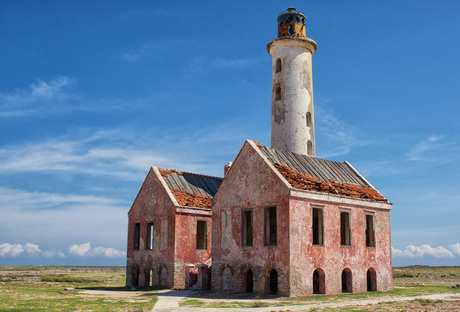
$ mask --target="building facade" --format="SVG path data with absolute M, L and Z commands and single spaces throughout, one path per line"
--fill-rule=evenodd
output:
M 393 205 L 347 162 L 342 163 L 316 158 L 311 57 L 318 47 L 314 41 L 306 37 L 304 14 L 290 8 L 278 16 L 278 38 L 268 43 L 267 50 L 272 56 L 272 131 L 271 148 L 250 140 L 246 141 L 232 164 L 226 165 L 224 179 L 152 167 L 129 213 L 127 271 L 126 286 L 157 285 L 178 288 L 209 289 L 226 292 L 250 292 L 287 296 L 302 296 L 316 294 L 336 294 L 344 292 L 386 291 L 392 289 L 390 210 Z

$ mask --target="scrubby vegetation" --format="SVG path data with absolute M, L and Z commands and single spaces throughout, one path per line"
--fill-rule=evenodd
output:
M 124 288 L 125 278 L 125 267 L 85 267 L 21 266 L 1 266 L 0 273 L 0 311 L 134 311 L 150 311 L 157 300 L 157 296 L 145 296 L 141 292 L 131 291 Z M 110 290 L 103 295 L 87 293 L 86 290 Z

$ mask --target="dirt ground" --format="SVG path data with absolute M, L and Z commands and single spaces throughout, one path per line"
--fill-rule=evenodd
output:
M 413 312 L 426 311 L 449 311 L 460 312 L 460 292 L 426 295 L 415 297 L 390 297 L 384 296 L 365 299 L 351 299 L 341 298 L 325 301 L 320 298 L 303 302 L 292 302 L 298 305 L 288 305 L 287 298 L 264 297 L 250 298 L 237 294 L 223 296 L 222 294 L 194 292 L 191 298 L 210 303 L 237 302 L 253 303 L 260 302 L 272 305 L 271 307 L 231 308 L 223 309 L 226 312 L 251 310 L 259 312 L 282 311 L 373 311 L 399 311 Z M 97 277 L 108 283 L 106 289 L 94 287 L 93 289 L 77 290 L 80 296 L 103 296 L 109 298 L 125 298 L 130 301 L 143 295 L 148 296 L 157 295 L 160 303 L 162 298 L 171 297 L 171 290 L 149 291 L 123 289 L 124 277 L 124 268 L 108 267 L 104 268 L 90 267 L 33 267 L 29 268 L 25 267 L 15 268 L 3 267 L 0 271 L 0 283 L 27 283 L 31 285 L 41 284 L 40 279 L 43 275 L 66 274 L 80 277 L 91 278 Z M 434 285 L 445 285 L 451 288 L 460 284 L 460 267 L 436 267 L 414 266 L 412 267 L 394 268 L 394 287 Z M 203 308 L 182 306 L 173 310 L 177 311 L 190 312 L 198 311 L 213 312 L 222 310 L 222 308 Z M 178 298 L 177 302 L 184 301 L 184 298 Z M 73 287 L 78 288 L 79 283 Z M 96 285 L 103 287 L 102 283 Z

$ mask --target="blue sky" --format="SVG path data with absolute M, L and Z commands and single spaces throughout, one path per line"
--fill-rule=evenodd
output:
M 223 165 L 233 160 L 247 138 L 270 146 L 271 78 L 271 59 L 265 45 L 277 36 L 277 15 L 292 5 L 307 15 L 307 35 L 318 43 L 318 50 L 313 57 L 313 70 L 317 157 L 343 162 L 347 160 L 395 205 L 391 214 L 392 230 L 393 264 L 460 265 L 460 133 L 460 63 L 457 55 L 460 48 L 458 15 L 460 2 L 455 1 L 209 1 L 0 1 L 0 253 L 0 264 L 125 265 L 127 213 L 151 165 L 217 176 L 223 176 Z

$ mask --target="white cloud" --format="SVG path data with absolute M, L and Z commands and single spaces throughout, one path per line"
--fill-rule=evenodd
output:
M 41 250 L 38 245 L 30 243 L 26 243 L 24 246 L 20 244 L 16 244 L 2 243 L 4 244 L 0 244 L 0 257 L 16 257 L 21 255 L 25 253 L 26 255 L 31 256 L 35 256 L 40 254 Z
M 455 254 L 459 256 L 460 256 L 460 243 L 455 243 L 457 244 L 449 245 L 450 250 Z
M 67 256 L 61 251 L 43 251 L 41 255 L 46 258 L 64 258 Z
M 81 245 L 73 245 L 68 248 L 69 253 L 73 255 L 76 255 L 81 257 L 86 256 L 91 249 L 91 245 L 90 242 L 88 242 Z
M 439 145 L 439 142 L 445 137 L 441 136 L 432 135 L 428 137 L 428 138 L 421 141 L 414 146 L 407 154 L 408 159 L 411 160 L 423 160 L 426 158 L 426 154 L 428 151 L 436 149 Z
M 442 246 L 434 247 L 429 246 L 431 245 L 424 244 L 419 246 L 409 245 L 404 248 L 404 250 L 398 249 L 392 247 L 392 253 L 393 257 L 421 258 L 429 257 L 440 258 L 453 258 L 455 257 L 452 251 L 449 250 Z M 458 245 L 460 249 L 460 244 L 455 244 Z M 455 245 L 450 245 L 453 246 Z
M 80 245 L 73 245 L 68 248 L 69 253 L 75 256 L 84 257 L 105 257 L 110 258 L 125 257 L 126 253 L 122 251 L 112 248 L 96 247 L 92 249 L 90 244 L 92 243 L 88 242 Z
M 136 50 L 124 53 L 121 57 L 123 61 L 130 63 L 136 63 L 167 56 L 168 55 L 167 51 L 174 49 L 179 49 L 184 46 L 188 45 L 190 43 L 183 40 L 170 40 L 172 41 L 164 42 L 146 43 L 144 44 Z
M 236 59 L 214 58 L 209 58 L 202 56 L 197 56 L 199 57 L 192 58 L 189 63 L 190 72 L 195 73 L 193 74 L 204 72 L 206 73 L 215 70 L 239 70 L 252 67 L 252 65 L 263 61 L 265 57 L 252 57 Z
M 67 77 L 59 77 L 55 79 L 47 81 L 38 80 L 38 82 L 30 84 L 28 88 L 13 91 L 9 93 L 0 93 L 0 117 L 25 116 L 39 114 L 42 116 L 51 113 L 61 112 L 69 109 L 69 101 L 71 97 L 65 90 L 65 88 L 74 83 L 74 79 Z
M 0 256 L 3 257 L 14 257 L 18 256 L 24 252 L 24 249 L 22 245 L 20 244 L 16 244 L 2 243 L 4 244 L 0 244 Z
M 28 256 L 26 257 L 41 256 L 47 258 L 65 258 L 66 254 L 60 250 L 56 251 L 42 251 L 38 245 L 30 243 L 23 244 L 14 244 L 4 243 L 0 245 L 0 257 L 8 258 L 12 258 L 20 256 Z M 126 256 L 125 252 L 112 248 L 107 248 L 101 247 L 91 248 L 91 243 L 89 242 L 79 245 L 75 244 L 67 248 L 67 251 L 70 256 L 87 257 L 121 258 Z
M 37 255 L 41 253 L 41 250 L 38 245 L 30 243 L 26 243 L 24 246 L 24 251 L 29 255 Z
M 355 135 L 356 131 L 354 127 L 346 123 L 335 117 L 333 110 L 327 110 L 320 106 L 317 106 L 315 115 L 317 116 L 315 125 L 317 133 L 320 133 L 324 138 L 323 142 L 324 142 L 323 150 L 327 150 L 327 153 L 322 153 L 317 157 L 328 158 L 348 154 L 355 147 L 369 144 L 371 143 L 360 139 Z
M 48 140 L 43 142 L 4 146 L 0 150 L 0 170 L 1 174 L 23 172 L 36 172 L 59 171 L 69 174 L 88 174 L 100 176 L 117 176 L 127 180 L 138 180 L 152 164 L 164 163 L 169 159 L 164 156 L 155 156 L 155 152 L 151 150 L 145 150 L 141 147 L 135 148 L 136 144 L 131 141 L 131 146 L 122 140 L 116 143 L 117 147 L 103 145 L 103 141 L 117 135 L 118 131 L 100 130 L 93 134 L 78 138 L 67 136 Z

